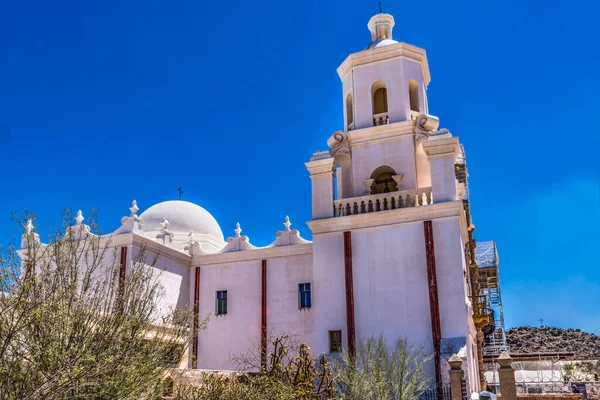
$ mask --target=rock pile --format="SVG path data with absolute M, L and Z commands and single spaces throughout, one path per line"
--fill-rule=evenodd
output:
M 575 359 L 584 360 L 600 360 L 600 336 L 580 331 L 579 329 L 565 329 L 549 327 L 516 327 L 511 329 L 507 333 L 507 342 L 512 353 L 554 352 L 571 352 L 575 353 Z

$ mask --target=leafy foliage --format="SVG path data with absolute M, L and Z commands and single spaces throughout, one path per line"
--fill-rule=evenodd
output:
M 257 374 L 242 373 L 231 377 L 227 377 L 210 374 L 203 374 L 202 387 L 193 387 L 183 384 L 178 386 L 175 400 L 222 400 L 269 399 L 322 400 L 335 398 L 336 381 L 326 360 L 322 357 L 318 360 L 311 358 L 309 347 L 302 343 L 298 346 L 297 350 L 290 351 L 290 341 L 294 347 L 289 335 L 285 335 L 274 338 L 271 342 L 271 348 L 266 362 Z M 253 365 L 256 358 L 254 354 L 246 354 L 246 361 L 239 359 L 240 365 Z
M 72 216 L 71 211 L 64 211 L 63 227 L 52 236 L 48 245 L 41 244 L 32 232 L 24 237 L 25 248 L 18 255 L 14 247 L 3 249 L 0 259 L 0 289 L 4 293 L 0 299 L 0 399 L 136 399 L 151 395 L 159 389 L 157 384 L 174 361 L 180 360 L 192 334 L 190 329 L 191 315 L 180 310 L 166 312 L 159 307 L 164 291 L 159 280 L 161 271 L 156 268 L 159 254 L 151 255 L 141 246 L 125 276 L 121 275 L 118 247 L 111 244 L 113 237 L 96 235 L 97 229 L 81 224 L 69 226 Z M 24 226 L 24 219 L 16 219 Z
M 342 361 L 335 364 L 335 370 L 339 373 L 341 381 L 340 390 L 344 400 L 416 400 L 419 394 L 428 387 L 428 381 L 424 372 L 424 367 L 430 358 L 425 356 L 422 347 L 416 349 L 407 343 L 406 339 L 398 340 L 390 352 L 385 337 L 381 336 L 377 339 L 372 337 L 365 340 L 358 341 L 356 349 L 356 355 L 353 359 L 345 350 L 342 354 Z

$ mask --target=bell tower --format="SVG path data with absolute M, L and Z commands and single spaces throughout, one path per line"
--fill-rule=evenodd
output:
M 477 343 L 477 331 L 472 319 L 464 250 L 468 237 L 463 198 L 468 195 L 465 186 L 456 179 L 457 157 L 461 143 L 446 129 L 438 129 L 439 119 L 429 115 L 427 93 L 430 76 L 425 49 L 393 40 L 394 17 L 381 13 L 372 17 L 368 23 L 371 41 L 363 50 L 349 55 L 337 69 L 342 85 L 344 126 L 327 140 L 328 150 L 314 153 L 307 165 L 312 185 L 312 220 L 308 222 L 313 235 L 313 260 L 312 279 L 315 299 L 329 299 L 311 310 L 315 326 L 314 350 L 317 354 L 332 352 L 332 342 L 342 338 L 342 345 L 351 355 L 358 339 L 383 334 L 391 344 L 401 337 L 407 337 L 411 343 L 425 346 L 425 351 L 435 356 L 427 372 L 440 386 L 448 357 L 464 348 L 469 380 L 477 391 L 477 355 L 473 351 Z
M 370 19 L 368 26 L 371 33 L 371 43 L 364 49 L 347 57 L 337 71 L 343 84 L 345 131 L 360 129 L 410 120 L 420 113 L 427 114 L 428 110 L 426 92 L 430 79 L 425 50 L 393 39 L 394 18 L 388 14 L 377 14 Z

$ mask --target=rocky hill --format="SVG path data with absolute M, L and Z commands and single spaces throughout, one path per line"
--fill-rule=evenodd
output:
M 511 329 L 507 333 L 507 340 L 511 353 L 553 352 L 575 352 L 575 359 L 586 360 L 600 360 L 600 336 L 593 334 L 583 332 L 578 329 L 565 329 L 549 327 L 516 327 Z

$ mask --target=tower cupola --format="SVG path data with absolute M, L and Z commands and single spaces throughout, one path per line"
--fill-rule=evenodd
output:
M 392 39 L 392 30 L 395 24 L 393 16 L 386 14 L 380 13 L 372 17 L 368 23 L 368 27 L 371 32 L 372 42 L 376 42 L 382 40 L 388 39 Z

